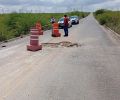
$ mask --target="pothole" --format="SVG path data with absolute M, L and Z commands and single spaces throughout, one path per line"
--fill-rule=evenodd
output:
M 78 43 L 74 43 L 67 41 L 61 41 L 63 42 L 55 43 L 42 43 L 42 46 L 47 47 L 57 48 L 60 47 L 80 47 L 82 45 Z
M 0 46 L 3 48 L 7 46 L 5 45 Z

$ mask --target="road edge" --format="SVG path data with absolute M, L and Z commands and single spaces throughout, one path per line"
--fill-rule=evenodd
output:
M 119 34 L 107 26 L 105 25 L 104 27 L 113 33 L 120 38 L 120 34 Z
M 110 38 L 114 43 L 118 45 L 119 44 L 120 46 L 120 35 L 108 27 L 104 25 L 100 25 L 97 19 L 93 16 L 95 20 L 95 21 L 99 26 Z

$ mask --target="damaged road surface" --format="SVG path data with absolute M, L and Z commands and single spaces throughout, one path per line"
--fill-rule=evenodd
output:
M 45 32 L 44 36 L 40 36 L 40 41 L 43 45 L 43 50 L 35 52 L 31 52 L 26 50 L 26 45 L 29 44 L 29 37 L 24 38 L 20 40 L 11 43 L 5 44 L 8 46 L 0 49 L 0 100 L 120 100 L 120 45 L 118 41 L 108 32 L 99 25 L 94 18 L 93 15 L 90 15 L 84 19 L 80 20 L 80 25 L 75 25 L 69 29 L 69 37 L 63 37 L 55 38 L 51 37 L 51 30 Z M 63 30 L 60 30 L 63 36 Z
M 77 47 L 81 46 L 81 45 L 77 43 L 73 43 L 68 41 L 61 41 L 63 42 L 55 43 L 42 43 L 43 48 L 44 47 L 49 47 L 54 48 L 57 47 L 55 48 L 62 47 Z

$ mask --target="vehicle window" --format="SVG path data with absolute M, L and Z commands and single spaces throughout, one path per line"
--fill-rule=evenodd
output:
M 74 16 L 70 17 L 71 19 L 75 18 L 79 18 L 77 16 Z
M 61 18 L 60 21 L 63 21 L 65 19 Z

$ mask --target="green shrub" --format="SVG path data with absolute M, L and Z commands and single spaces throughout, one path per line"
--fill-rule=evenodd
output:
M 96 15 L 97 14 L 94 14 L 96 18 L 99 22 L 101 25 L 105 25 L 109 27 L 116 32 L 120 34 L 120 11 L 110 11 L 106 10 L 104 13 L 100 13 Z M 96 12 L 97 12 L 97 11 L 96 10 Z
M 105 13 L 106 10 L 104 9 L 99 9 L 101 10 L 97 10 L 95 13 L 95 15 L 97 15 Z
M 68 14 L 70 16 L 76 15 L 80 17 L 81 18 L 83 18 L 89 15 L 89 12 L 83 12 L 75 11 Z
M 5 35 L 1 32 L 0 33 L 0 42 L 3 41 L 5 41 L 7 39 Z
M 106 24 L 106 20 L 104 18 L 100 18 L 99 20 L 101 25 L 102 25 Z
M 103 25 L 107 24 L 107 22 L 111 20 L 109 16 L 105 14 L 104 15 L 102 14 L 103 15 L 98 15 L 97 18 L 98 19 L 100 24 Z
M 52 28 L 51 27 L 50 19 L 52 15 L 53 16 L 54 16 L 57 22 L 59 18 L 63 17 L 64 13 L 39 13 L 41 14 L 36 13 L 32 14 L 33 13 L 19 13 L 21 14 L 15 13 L 11 13 L 13 14 L 0 14 L 0 27 L 1 25 L 0 30 L 0 41 L 2 41 L 13 38 L 17 37 L 21 35 L 27 34 L 29 33 L 29 29 L 34 26 L 35 26 L 35 23 L 39 20 L 40 20 L 42 25 L 44 29 L 44 30 Z M 82 16 L 83 12 L 74 11 L 76 12 L 66 13 L 70 16 L 75 15 Z M 86 16 L 90 13 L 84 13 L 84 16 Z

